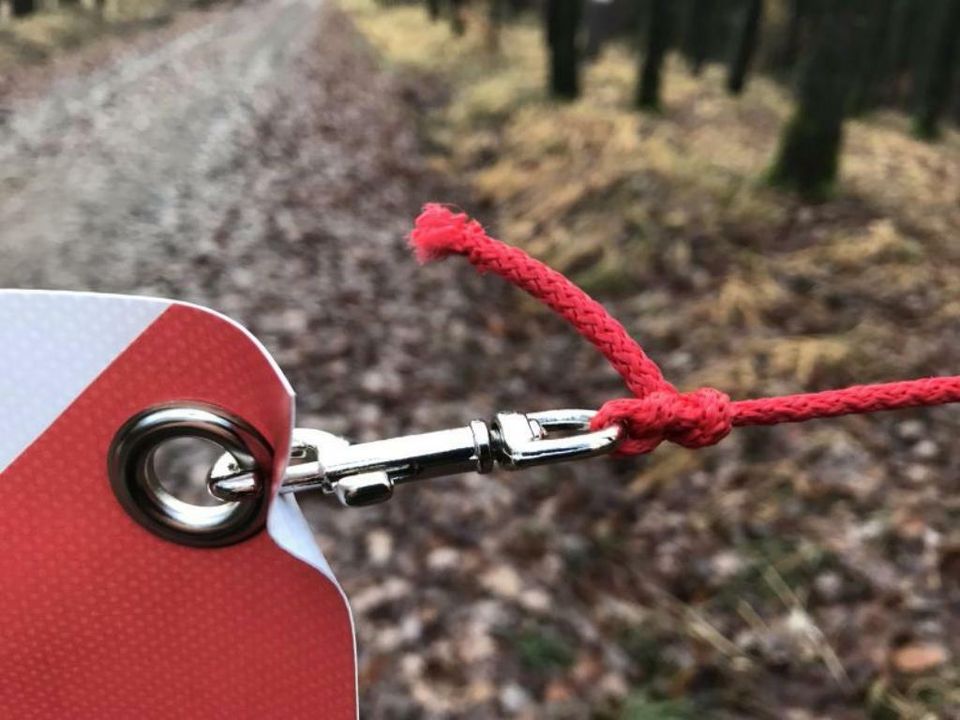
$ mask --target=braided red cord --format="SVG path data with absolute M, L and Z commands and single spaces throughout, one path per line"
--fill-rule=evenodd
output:
M 709 387 L 682 394 L 665 380 L 659 368 L 603 307 L 563 275 L 517 249 L 488 236 L 478 222 L 438 204 L 427 204 L 417 221 L 409 239 L 422 263 L 452 254 L 462 254 L 481 272 L 494 272 L 555 310 L 603 353 L 636 397 L 609 401 L 602 406 L 592 422 L 594 429 L 620 423 L 627 433 L 617 452 L 623 455 L 647 453 L 666 439 L 691 449 L 719 443 L 735 426 L 780 424 L 842 415 L 945 404 L 960 401 L 960 377 L 938 377 L 734 402 L 725 394 Z

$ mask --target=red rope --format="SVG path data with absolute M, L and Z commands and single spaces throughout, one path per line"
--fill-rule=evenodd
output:
M 960 402 L 960 377 L 940 377 L 852 387 L 837 390 L 731 402 L 727 395 L 710 387 L 682 393 L 665 380 L 659 368 L 605 308 L 561 274 L 519 250 L 488 236 L 478 222 L 438 204 L 427 204 L 417 221 L 409 239 L 422 263 L 452 254 L 462 254 L 481 272 L 494 272 L 555 310 L 603 353 L 636 397 L 607 401 L 591 423 L 595 429 L 618 423 L 624 426 L 627 436 L 618 449 L 619 454 L 630 455 L 651 452 L 665 439 L 692 449 L 719 443 L 735 426 L 768 425 L 844 415 Z

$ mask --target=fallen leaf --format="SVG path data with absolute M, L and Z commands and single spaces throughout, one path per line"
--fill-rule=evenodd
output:
M 897 670 L 903 673 L 917 674 L 929 671 L 943 665 L 947 660 L 947 651 L 942 645 L 935 643 L 917 643 L 898 648 L 892 655 L 892 663 Z

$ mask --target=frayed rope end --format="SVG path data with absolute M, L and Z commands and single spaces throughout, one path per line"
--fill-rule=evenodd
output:
M 475 230 L 476 221 L 470 220 L 465 213 L 455 212 L 448 206 L 437 203 L 427 203 L 415 222 L 415 225 L 409 236 L 409 243 L 419 262 L 424 263 L 441 259 L 451 254 L 464 253 L 469 243 L 469 237 Z

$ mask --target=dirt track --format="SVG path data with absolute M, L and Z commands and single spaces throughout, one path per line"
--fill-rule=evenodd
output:
M 243 189 L 255 154 L 258 116 L 268 114 L 284 84 L 279 82 L 311 39 L 312 19 L 319 2 L 299 0 L 241 7 L 145 53 L 128 52 L 118 61 L 84 76 L 61 78 L 40 98 L 13 107 L 0 136 L 0 218 L 5 247 L 15 249 L 13 264 L 4 264 L 3 283 L 144 291 L 144 282 L 156 283 L 165 268 L 152 261 L 158 245 L 177 245 L 173 254 L 185 255 L 197 244 L 204 245 Z M 49 267 L 53 256 L 59 256 L 58 268 Z

